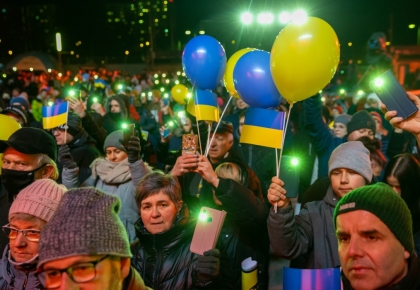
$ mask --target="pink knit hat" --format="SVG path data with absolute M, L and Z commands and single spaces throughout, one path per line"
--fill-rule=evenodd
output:
M 13 202 L 9 211 L 9 220 L 14 213 L 23 213 L 31 215 L 48 222 L 58 206 L 63 195 L 67 190 L 65 186 L 57 184 L 56 182 L 50 179 L 40 179 L 35 181 L 22 190 Z

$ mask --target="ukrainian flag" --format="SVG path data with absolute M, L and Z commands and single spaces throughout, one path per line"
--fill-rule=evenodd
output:
M 196 118 L 198 120 L 212 121 L 219 122 L 219 111 L 217 101 L 217 95 L 209 90 L 202 90 L 196 89 L 194 98 Z
M 249 107 L 246 113 L 241 135 L 240 140 L 241 143 L 245 143 L 267 147 L 281 149 L 282 143 L 283 133 L 285 122 L 285 113 L 277 111 L 251 107 Z
M 60 104 L 51 106 L 45 106 L 42 108 L 43 126 L 44 129 L 51 129 L 67 123 L 68 109 L 68 102 L 65 102 Z
M 107 84 L 104 80 L 99 78 L 100 79 L 96 79 L 94 82 L 94 87 L 100 88 L 104 89 L 105 88 Z

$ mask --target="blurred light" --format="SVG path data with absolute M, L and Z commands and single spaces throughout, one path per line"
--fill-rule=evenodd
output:
M 380 87 L 384 84 L 384 82 L 382 78 L 376 78 L 374 81 L 375 86 Z
M 208 219 L 208 214 L 203 211 L 204 212 L 200 212 L 199 216 L 199 220 L 202 221 L 207 221 Z
M 121 127 L 124 129 L 125 129 L 129 126 L 125 123 L 123 123 Z
M 274 17 L 272 13 L 260 13 L 257 18 L 259 23 L 262 24 L 270 24 L 274 21 Z
M 176 71 L 178 72 L 176 73 L 178 76 L 182 74 L 181 73 L 180 71 Z
M 153 95 L 152 92 L 149 92 L 148 95 L 150 97 Z
M 154 78 L 158 78 L 158 74 L 154 74 Z
M 291 21 L 291 17 L 292 15 L 288 12 L 282 12 L 281 14 L 280 12 L 279 19 L 278 17 L 280 23 L 285 24 Z
M 302 24 L 306 22 L 307 18 L 307 14 L 304 10 L 300 9 L 294 12 L 292 16 L 292 21 L 296 24 Z
M 321 101 L 324 102 L 325 102 L 326 98 L 325 100 L 325 97 L 321 97 Z
M 2 75 L 4 79 L 5 78 L 8 76 L 5 74 Z
M 169 98 L 169 94 L 167 93 L 165 93 L 164 96 L 164 98 Z
M 247 12 L 246 12 L 241 15 L 241 22 L 246 25 L 251 24 L 253 21 L 253 15 L 251 13 Z
M 98 75 L 94 75 L 94 79 L 98 79 Z
M 163 92 L 166 90 L 162 87 L 161 89 L 160 87 L 160 91 Z
M 75 96 L 75 91 L 74 90 L 70 90 L 69 93 L 70 96 Z
M 13 67 L 13 71 L 16 71 L 18 69 L 15 67 Z
M 167 33 L 170 31 L 167 29 L 165 29 L 164 32 Z
M 143 92 L 141 95 L 143 97 L 147 96 L 145 95 L 147 94 Z
M 344 74 L 346 72 L 344 70 L 340 70 L 340 74 Z
M 62 51 L 61 34 L 60 33 L 56 33 L 56 43 L 57 51 L 60 52 Z
M 168 124 L 168 126 L 172 127 L 174 124 L 174 122 L 173 121 L 169 121 Z
M 144 47 L 144 44 L 142 43 L 141 42 L 140 47 Z
M 410 29 L 414 29 L 416 25 L 414 24 L 409 24 L 408 27 Z
M 360 64 L 363 62 L 360 60 L 358 60 L 357 63 Z
M 323 91 L 324 90 L 319 90 L 318 94 L 319 93 L 320 95 Z
M 179 111 L 178 113 L 178 117 L 181 118 L 183 118 L 185 116 L 185 112 L 183 111 Z
M 155 84 L 159 84 L 159 80 L 155 80 L 154 82 Z
M 9 55 L 12 55 L 13 53 L 12 49 L 11 51 L 10 49 L 8 52 Z
M 179 84 L 179 80 L 177 80 L 176 79 L 175 84 Z
M 235 40 L 232 40 L 231 43 L 234 44 L 236 43 Z
M 62 77 L 62 73 L 58 73 L 58 76 L 61 77 Z
M 54 102 L 50 101 L 48 102 L 48 106 L 53 106 L 54 104 Z
M 74 80 L 76 82 L 79 80 L 78 77 L 75 77 Z
M 94 97 L 93 99 L 93 103 L 94 101 L 95 103 L 98 102 L 98 98 L 96 97 Z
M 73 55 L 74 55 L 74 51 L 70 51 L 70 54 Z
M 165 82 L 168 84 L 170 83 L 170 80 L 168 79 L 167 78 Z
M 352 46 L 352 42 L 349 42 L 348 45 L 350 48 Z
M 388 46 L 391 44 L 388 40 L 386 43 L 387 47 Z
M 163 72 L 162 77 L 164 77 L 165 79 L 166 75 L 165 72 L 164 74 Z
M 192 32 L 188 30 L 186 31 L 185 32 L 186 35 L 190 35 L 191 33 Z
M 192 95 L 189 91 L 189 93 L 187 93 L 187 97 L 189 100 L 192 96 Z
M 123 90 L 123 86 L 124 85 L 120 84 L 117 86 L 118 90 Z
M 359 95 L 360 96 L 364 94 L 364 91 L 363 90 L 359 90 L 357 93 L 357 95 Z
M 52 70 L 50 68 L 47 70 L 49 74 L 50 73 L 51 73 Z
M 345 90 L 343 89 L 341 89 L 339 90 L 340 94 L 345 94 Z
M 76 58 L 79 58 L 79 54 L 76 54 Z
M 181 75 L 185 77 L 186 76 L 185 72 L 181 72 L 183 73 Z
M 148 45 L 150 44 L 147 40 L 146 45 L 146 46 L 150 46 Z
M 295 157 L 294 156 L 291 160 L 291 165 L 293 166 L 297 166 L 299 163 L 299 159 Z
M 200 30 L 199 33 L 200 35 L 204 35 L 205 33 L 205 31 L 204 30 Z
M 127 49 L 125 52 L 126 55 L 129 55 L 129 51 Z
M 29 69 L 32 73 L 33 69 L 31 66 Z

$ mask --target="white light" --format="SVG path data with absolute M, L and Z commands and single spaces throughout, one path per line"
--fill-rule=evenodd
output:
M 61 77 L 62 77 L 62 73 L 58 73 L 58 76 Z
M 153 95 L 152 92 L 149 92 L 148 95 L 150 97 Z
M 186 75 L 184 71 L 182 74 L 182 76 L 184 76 L 185 78 Z
M 303 10 L 299 9 L 294 12 L 292 16 L 292 21 L 296 24 L 302 24 L 306 22 L 307 18 L 307 13 Z
M 204 30 L 200 30 L 199 33 L 200 35 L 204 35 L 205 33 L 205 31 Z
M 181 73 L 180 71 L 177 71 L 177 74 L 178 76 L 182 74 Z
M 176 79 L 175 84 L 179 84 L 179 81 L 177 80 Z
M 52 71 L 49 67 L 48 72 L 48 73 L 52 73 L 50 72 Z
M 281 14 L 280 12 L 279 18 L 279 22 L 283 24 L 285 24 L 291 21 L 291 14 L 288 12 L 282 12 Z
M 78 77 L 75 77 L 74 80 L 76 82 L 79 80 Z
M 32 66 L 29 70 L 32 71 L 33 71 L 33 70 Z
M 165 89 L 163 87 L 159 89 L 161 90 L 159 91 L 164 92 Z
M 154 78 L 158 78 L 158 74 L 154 74 Z
M 62 51 L 61 36 L 61 34 L 60 33 L 56 33 L 56 41 L 57 51 L 60 52 Z
M 166 82 L 167 84 L 171 82 L 170 81 L 169 79 L 166 79 Z
M 162 77 L 166 77 L 166 74 L 164 73 L 163 72 Z
M 274 17 L 272 13 L 260 13 L 258 16 L 258 22 L 261 24 L 270 24 L 274 21 Z
M 186 35 L 190 35 L 191 33 L 192 32 L 188 30 L 186 31 L 185 32 Z
M 241 15 L 241 19 L 242 23 L 248 25 L 246 24 L 251 24 L 253 21 L 253 15 L 251 13 L 247 12 L 246 12 Z
M 164 98 L 169 98 L 169 94 L 167 93 L 165 93 L 164 96 Z
M 13 71 L 16 71 L 18 69 L 15 67 L 13 67 Z
M 98 79 L 98 75 L 94 75 L 94 79 Z

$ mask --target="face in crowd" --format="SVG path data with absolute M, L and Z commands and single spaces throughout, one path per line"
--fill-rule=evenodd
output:
M 127 153 L 124 151 L 116 147 L 111 146 L 106 148 L 106 157 L 109 161 L 114 162 L 118 162 L 122 161 L 128 157 Z
M 210 159 L 213 163 L 217 162 L 224 157 L 231 147 L 232 147 L 233 143 L 233 136 L 231 133 L 225 132 L 227 133 L 215 133 L 214 136 L 212 143 L 211 143 L 208 155 L 209 155 Z M 211 139 L 213 135 L 214 134 L 211 134 Z

